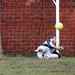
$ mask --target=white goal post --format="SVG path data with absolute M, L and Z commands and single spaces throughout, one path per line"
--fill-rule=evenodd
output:
M 55 0 L 57 1 L 53 0 L 54 5 L 55 3 L 56 9 L 56 23 L 59 23 L 59 18 L 60 20 L 59 15 L 59 1 L 61 0 Z M 56 46 L 58 47 L 60 44 L 60 34 L 59 30 L 56 30 Z

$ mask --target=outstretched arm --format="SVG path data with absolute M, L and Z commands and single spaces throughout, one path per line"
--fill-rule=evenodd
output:
M 55 50 L 59 50 L 59 48 L 54 45 L 53 42 L 50 42 L 51 48 L 52 46 Z

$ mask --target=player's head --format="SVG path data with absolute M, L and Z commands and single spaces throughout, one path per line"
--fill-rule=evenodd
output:
M 52 38 L 54 43 L 56 43 L 56 37 L 55 36 Z
M 48 39 L 55 39 L 56 41 L 56 37 L 54 36 L 49 36 Z
M 56 37 L 54 36 L 49 36 L 48 39 L 52 39 L 55 44 L 56 42 Z

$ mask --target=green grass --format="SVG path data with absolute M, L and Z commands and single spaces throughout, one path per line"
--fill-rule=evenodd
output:
M 0 75 L 75 75 L 75 57 L 62 57 L 58 59 L 39 59 L 36 57 L 2 57 L 4 58 L 0 58 Z

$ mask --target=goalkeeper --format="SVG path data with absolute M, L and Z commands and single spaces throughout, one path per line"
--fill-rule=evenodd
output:
M 48 38 L 42 45 L 38 47 L 35 51 L 36 52 L 39 59 L 43 58 L 47 59 L 52 58 L 60 58 L 60 52 L 63 51 L 63 47 L 62 46 L 56 47 L 55 45 L 56 41 L 56 37 L 54 35 L 52 38 L 52 36 Z

